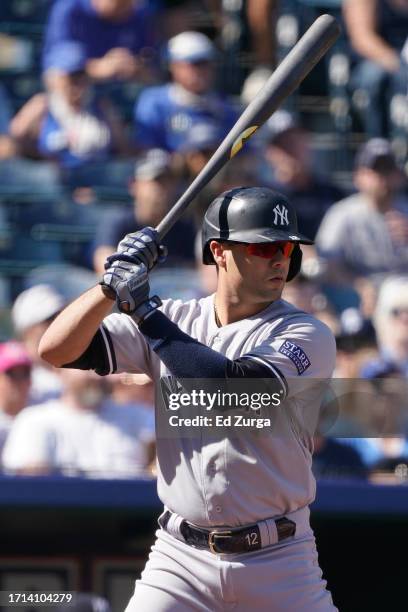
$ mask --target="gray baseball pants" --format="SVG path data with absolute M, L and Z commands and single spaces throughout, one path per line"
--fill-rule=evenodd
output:
M 309 525 L 301 534 L 288 542 L 272 545 L 257 551 L 230 555 L 215 555 L 209 551 L 196 549 L 160 529 L 156 533 L 157 538 L 151 550 L 148 561 L 125 612 L 332 612 L 336 610 L 319 566 L 313 533 Z

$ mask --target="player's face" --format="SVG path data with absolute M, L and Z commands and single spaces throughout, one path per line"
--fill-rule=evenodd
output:
M 219 245 L 220 261 L 216 260 L 220 268 L 219 282 L 224 284 L 227 289 L 249 303 L 268 303 L 280 298 L 289 270 L 291 252 L 293 248 L 293 243 L 281 243 L 278 250 L 270 247 L 271 243 L 263 245 L 250 245 L 235 243 L 215 243 Z

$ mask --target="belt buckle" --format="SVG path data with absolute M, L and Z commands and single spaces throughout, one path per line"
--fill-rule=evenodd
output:
M 208 543 L 210 550 L 213 554 L 223 554 L 218 552 L 215 548 L 216 544 L 214 541 L 214 537 L 216 536 L 221 537 L 228 537 L 232 535 L 232 531 L 228 530 L 221 531 L 213 530 L 209 533 L 208 539 Z

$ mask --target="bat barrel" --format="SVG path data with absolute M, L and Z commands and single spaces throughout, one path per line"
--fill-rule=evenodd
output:
M 334 17 L 326 14 L 319 17 L 305 33 L 280 64 L 254 99 L 248 106 L 215 152 L 213 156 L 184 193 L 156 228 L 161 239 L 168 232 L 191 202 L 226 163 L 233 156 L 241 149 L 244 144 L 252 135 L 299 85 L 302 81 L 333 44 L 340 34 L 340 26 Z

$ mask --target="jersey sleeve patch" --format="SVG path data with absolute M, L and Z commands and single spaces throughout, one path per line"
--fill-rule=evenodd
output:
M 311 364 L 310 360 L 302 348 L 297 345 L 289 340 L 285 340 L 277 351 L 289 358 L 294 364 L 296 368 L 299 375 L 303 374 L 307 370 Z

